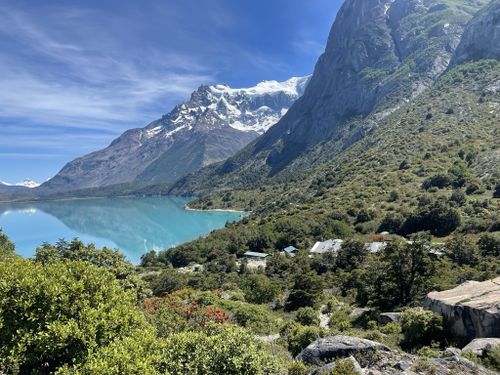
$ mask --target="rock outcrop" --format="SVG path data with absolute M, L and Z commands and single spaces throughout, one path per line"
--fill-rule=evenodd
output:
M 470 22 L 455 53 L 452 63 L 453 66 L 464 62 L 481 60 L 482 59 L 500 59 L 500 0 L 493 0 L 487 7 L 479 12 Z
M 327 364 L 332 362 L 338 358 L 345 358 L 354 355 L 364 355 L 378 351 L 390 352 L 392 350 L 385 345 L 369 340 L 360 338 L 342 335 L 337 335 L 318 339 L 305 348 L 297 357 L 297 359 L 307 364 L 318 365 Z
M 380 324 L 384 325 L 395 322 L 399 322 L 401 318 L 401 313 L 397 312 L 388 312 L 384 313 L 381 313 L 378 318 L 379 325 Z
M 430 292 L 424 302 L 424 308 L 431 310 L 442 315 L 448 330 L 457 337 L 470 340 L 476 338 L 500 337 L 500 277 L 492 280 L 481 282 L 469 281 L 453 289 L 441 292 Z
M 481 357 L 485 355 L 488 352 L 495 348 L 500 347 L 500 338 L 482 338 L 478 339 L 475 339 L 472 341 L 462 349 L 462 352 L 471 352 Z
M 422 374 L 425 369 L 431 369 L 431 374 L 466 375 L 494 375 L 495 373 L 460 356 L 460 350 L 449 350 L 442 352 L 438 358 L 424 358 L 399 351 L 394 351 L 382 344 L 372 341 L 349 336 L 334 336 L 316 340 L 296 357 L 314 368 L 309 374 L 327 374 L 336 368 L 339 360 L 346 360 L 352 363 L 355 373 L 374 375 L 411 375 Z

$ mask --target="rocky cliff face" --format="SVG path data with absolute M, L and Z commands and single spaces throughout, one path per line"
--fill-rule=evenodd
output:
M 424 302 L 424 307 L 442 315 L 451 333 L 458 337 L 470 340 L 476 338 L 500 337 L 500 277 L 493 280 L 482 282 L 469 281 L 451 290 L 440 292 L 433 292 L 429 294 Z
M 471 21 L 466 30 L 453 58 L 452 65 L 457 65 L 464 62 L 485 59 L 500 59 L 500 0 L 494 0 L 484 9 L 477 14 Z
M 309 77 L 291 79 L 285 82 L 266 81 L 248 89 L 233 89 L 226 85 L 202 86 L 192 94 L 190 100 L 176 107 L 169 113 L 141 129 L 133 129 L 126 132 L 105 149 L 90 154 L 70 162 L 52 179 L 43 185 L 40 190 L 49 192 L 77 190 L 123 184 L 134 184 L 143 185 L 172 182 L 185 175 L 211 163 L 225 159 L 235 153 L 279 120 L 294 102 L 303 92 L 308 82 Z
M 374 129 L 387 115 L 431 85 L 446 69 L 459 42 L 466 25 L 472 17 L 487 1 L 457 0 L 443 2 L 431 0 L 347 0 L 340 10 L 331 31 L 325 53 L 319 58 L 312 78 L 303 96 L 297 101 L 283 118 L 264 135 L 218 168 L 212 168 L 193 178 L 205 181 L 213 188 L 215 183 L 236 187 L 247 185 L 249 181 L 256 183 L 263 178 L 303 170 L 316 163 L 330 159 Z M 188 180 L 182 182 L 176 187 L 177 191 L 202 191 Z

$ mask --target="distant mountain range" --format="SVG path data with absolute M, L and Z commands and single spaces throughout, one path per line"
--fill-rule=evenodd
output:
M 46 194 L 128 185 L 139 187 L 154 184 L 170 184 L 187 174 L 218 161 L 224 160 L 233 155 L 254 139 L 265 132 L 283 116 L 294 102 L 302 95 L 310 77 L 290 78 L 286 82 L 264 81 L 254 87 L 241 89 L 233 89 L 226 85 L 202 86 L 192 94 L 189 100 L 177 106 L 169 113 L 143 128 L 128 130 L 104 149 L 79 158 L 69 163 L 53 178 L 43 184 L 39 190 Z
M 11 191 L 23 189 L 32 189 L 37 187 L 41 185 L 40 184 L 30 179 L 26 179 L 21 182 L 12 184 L 6 182 L 0 181 L 0 191 L 5 190 L 9 190 Z

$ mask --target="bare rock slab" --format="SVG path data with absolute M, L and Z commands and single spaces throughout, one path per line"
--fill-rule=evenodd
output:
M 496 348 L 496 347 L 500 347 L 500 338 L 479 338 L 481 339 L 476 339 L 471 342 L 462 349 L 462 352 L 471 352 L 481 357 L 485 355 L 488 352 Z
M 475 338 L 496 338 L 500 337 L 500 277 L 495 279 L 482 282 L 469 281 L 453 289 L 440 292 L 432 292 L 428 294 L 424 304 L 424 308 L 431 310 L 442 315 L 447 328 L 454 336 L 471 340 Z

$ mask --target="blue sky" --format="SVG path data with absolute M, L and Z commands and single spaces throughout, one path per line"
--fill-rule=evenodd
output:
M 125 129 L 142 126 L 168 112 L 201 84 L 226 83 L 234 87 L 251 86 L 264 79 L 285 80 L 292 76 L 306 75 L 312 72 L 315 62 L 324 49 L 330 28 L 341 0 L 101 0 L 2 0 L 0 4 L 0 181 L 17 182 L 29 177 L 41 182 L 57 173 L 66 162 L 76 157 L 106 146 Z

